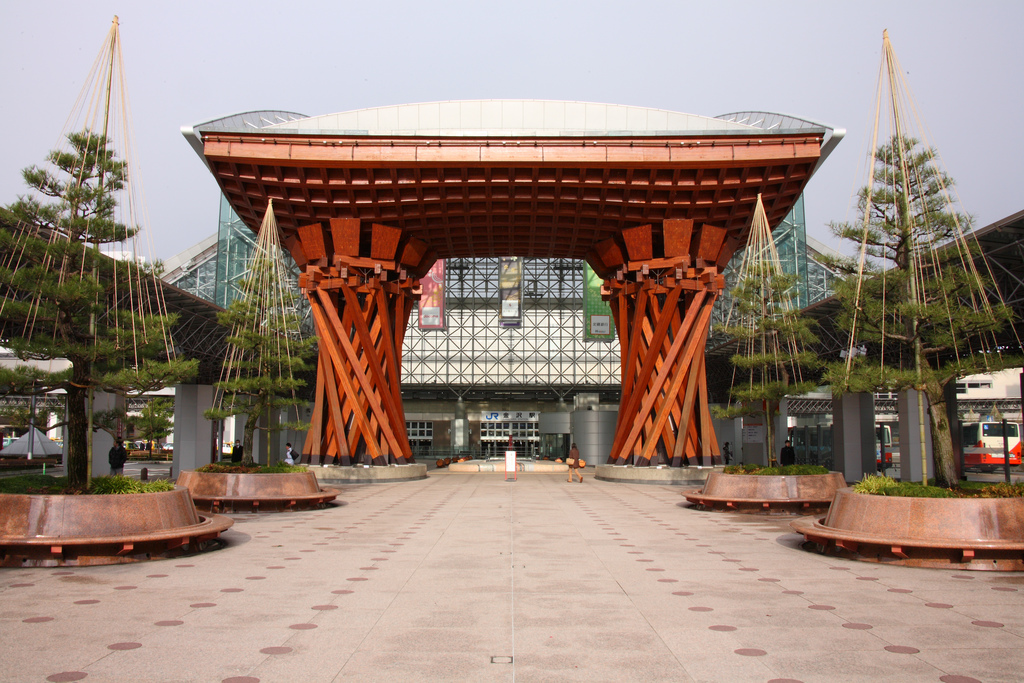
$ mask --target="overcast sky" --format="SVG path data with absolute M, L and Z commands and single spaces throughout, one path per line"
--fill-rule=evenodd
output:
M 216 231 L 220 190 L 180 133 L 179 127 L 253 109 L 279 109 L 314 115 L 400 103 L 481 98 L 528 98 L 590 101 L 653 107 L 710 116 L 741 110 L 763 110 L 797 115 L 848 130 L 847 136 L 805 190 L 809 234 L 828 242 L 827 222 L 855 217 L 849 209 L 854 188 L 863 183 L 883 31 L 886 27 L 948 172 L 956 179 L 964 207 L 982 226 L 1024 209 L 1024 125 L 1022 2 L 787 2 L 445 2 L 258 2 L 163 3 L 38 0 L 0 3 L 0 204 L 8 204 L 24 191 L 19 169 L 40 162 L 55 144 L 116 13 L 119 17 L 135 137 L 156 257 L 166 259 Z

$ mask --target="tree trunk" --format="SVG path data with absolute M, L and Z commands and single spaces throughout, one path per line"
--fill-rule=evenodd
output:
M 254 441 L 254 435 L 257 428 L 261 413 L 260 404 L 257 403 L 248 413 L 244 429 L 243 444 L 243 465 L 252 465 L 256 459 L 253 457 Z
M 78 386 L 78 379 L 77 375 L 67 387 L 67 449 L 68 455 L 66 475 L 70 486 L 83 486 L 87 483 L 89 466 L 87 448 L 87 411 L 86 407 L 87 391 L 86 386 Z
M 927 389 L 935 473 L 936 485 L 945 488 L 950 488 L 958 485 L 957 471 L 954 456 L 950 426 L 948 421 L 944 393 L 941 387 L 929 385 Z

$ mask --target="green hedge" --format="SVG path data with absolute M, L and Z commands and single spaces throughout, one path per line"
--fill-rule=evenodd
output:
M 729 465 L 724 468 L 725 474 L 739 474 L 773 476 L 815 475 L 828 474 L 829 470 L 823 466 L 813 465 L 789 465 L 781 467 L 766 467 L 750 463 L 741 465 Z
M 889 477 L 880 475 L 867 475 L 853 486 L 854 492 L 877 495 L 904 497 L 951 498 L 1001 498 L 1024 497 L 1024 483 L 1008 484 L 1004 482 L 993 484 L 982 482 L 960 482 L 958 487 L 950 489 L 908 481 L 897 481 Z
M 33 494 L 91 494 L 95 495 L 141 493 L 147 493 L 174 490 L 174 483 L 167 480 L 153 480 L 144 482 L 123 476 L 108 476 L 92 478 L 88 490 L 77 489 L 69 487 L 67 478 L 38 474 L 29 474 L 0 479 L 0 493 Z

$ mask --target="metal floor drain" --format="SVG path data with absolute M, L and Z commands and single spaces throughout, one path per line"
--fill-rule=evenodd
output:
M 491 664 L 512 664 L 513 660 L 513 656 L 491 656 Z

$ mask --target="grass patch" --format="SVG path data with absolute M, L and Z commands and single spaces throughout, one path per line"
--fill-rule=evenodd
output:
M 279 462 L 273 465 L 265 466 L 255 465 L 247 466 L 236 463 L 212 463 L 195 469 L 195 471 L 205 473 L 295 473 L 308 471 L 305 466 L 293 465 L 288 465 L 283 462 Z
M 828 469 L 822 466 L 814 465 L 789 465 L 782 467 L 767 467 L 750 463 L 741 465 L 729 465 L 724 468 L 725 474 L 739 474 L 773 476 L 817 475 L 830 473 Z
M 993 484 L 982 482 L 973 482 L 961 481 L 956 488 L 945 488 L 913 482 L 897 481 L 889 477 L 880 475 L 869 475 L 853 486 L 853 492 L 875 495 L 906 497 L 951 498 L 1003 498 L 1024 497 L 1024 483 L 1009 484 L 1002 482 Z
M 38 474 L 28 474 L 0 479 L 0 493 L 47 495 L 80 495 L 84 494 L 99 495 L 158 492 L 174 490 L 174 483 L 167 480 L 155 480 L 144 482 L 122 476 L 108 476 L 92 478 L 89 489 L 69 486 L 67 478 Z

